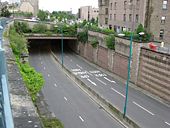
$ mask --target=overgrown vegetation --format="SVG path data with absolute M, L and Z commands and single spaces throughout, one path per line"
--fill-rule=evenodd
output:
M 27 41 L 23 36 L 16 32 L 16 31 L 14 27 L 11 27 L 9 32 L 9 36 L 11 47 L 16 58 L 16 62 L 19 68 L 24 81 L 32 99 L 35 103 L 37 95 L 37 94 L 41 89 L 44 83 L 44 80 L 42 74 L 38 73 L 35 69 L 30 66 L 29 63 L 23 63 L 19 60 L 21 60 L 21 54 L 26 53 L 28 54 L 27 45 Z
M 43 122 L 45 128 L 64 128 L 63 124 L 57 119 L 55 118 L 50 119 L 43 117 L 41 118 Z
M 91 42 L 92 47 L 95 48 L 97 47 L 98 43 L 98 41 L 96 37 L 94 37 Z
M 105 38 L 106 46 L 110 49 L 114 50 L 115 48 L 115 36 L 114 35 L 110 35 L 106 37 Z
M 86 43 L 88 40 L 88 30 L 84 29 L 86 30 L 84 30 L 80 32 L 79 31 L 77 35 L 78 41 L 79 41 L 83 43 Z

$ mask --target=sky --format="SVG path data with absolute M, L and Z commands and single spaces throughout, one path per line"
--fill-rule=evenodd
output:
M 41 9 L 51 11 L 49 12 L 56 11 L 68 11 L 72 10 L 74 12 L 72 13 L 76 13 L 78 12 L 78 8 L 82 6 L 87 6 L 98 7 L 98 0 L 39 0 L 39 8 Z M 3 1 L 9 1 L 7 2 L 15 1 L 19 1 L 17 0 L 0 0 Z

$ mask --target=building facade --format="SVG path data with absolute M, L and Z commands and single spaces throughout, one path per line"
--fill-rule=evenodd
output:
M 39 0 L 21 0 L 20 9 L 20 11 L 25 12 L 32 12 L 34 16 L 36 16 L 38 12 L 39 8 Z
M 153 36 L 154 40 L 162 42 L 163 41 L 168 43 L 170 39 L 170 10 L 169 12 L 170 6 L 170 2 L 167 0 L 99 0 L 99 26 L 106 27 L 112 29 L 114 29 L 117 33 L 121 33 L 123 31 L 129 31 L 133 30 L 134 31 L 139 24 L 141 24 L 145 27 L 147 31 L 153 34 Z
M 98 8 L 94 8 L 91 6 L 82 6 L 84 7 L 80 7 L 78 13 L 78 18 L 81 20 L 85 20 L 90 21 L 92 18 L 97 19 L 98 17 L 99 9 Z

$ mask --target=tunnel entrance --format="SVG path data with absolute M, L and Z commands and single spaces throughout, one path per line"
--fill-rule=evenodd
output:
M 61 39 L 29 39 L 28 42 L 28 47 L 29 53 L 35 53 L 33 54 L 39 53 L 40 49 L 42 51 L 40 52 L 46 53 L 44 52 L 49 52 L 50 50 L 54 51 L 59 54 L 61 53 L 62 43 L 61 44 Z M 65 39 L 67 40 L 63 40 L 63 50 L 65 54 L 73 53 L 74 49 L 76 49 L 77 41 L 78 40 L 71 40 Z

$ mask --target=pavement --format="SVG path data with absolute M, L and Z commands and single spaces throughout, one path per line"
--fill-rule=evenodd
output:
M 120 124 L 107 113 L 97 104 L 90 99 L 78 86 L 65 75 L 54 59 L 50 54 L 45 48 L 42 48 L 42 52 L 40 49 L 39 53 L 32 51 L 30 53 L 30 61 L 31 65 L 35 67 L 37 71 L 41 72 L 43 75 L 45 79 L 45 85 L 42 91 L 45 101 L 48 105 L 49 110 L 53 113 L 53 115 L 60 119 L 63 124 L 64 124 L 65 128 L 116 128 L 120 128 L 124 127 Z
M 95 91 L 103 97 L 108 101 L 114 106 L 119 109 L 119 111 L 123 112 L 124 103 L 125 97 L 125 83 L 123 83 L 112 76 L 106 72 L 97 68 L 93 64 L 93 66 L 83 59 L 77 55 L 71 52 L 65 52 L 68 50 L 65 50 L 64 57 L 64 66 L 74 74 L 82 81 L 93 90 Z M 135 89 L 129 87 L 129 94 L 127 112 L 127 116 L 131 119 L 135 121 L 140 127 L 145 128 L 170 128 L 170 107 L 165 105 Z M 55 53 L 59 60 L 60 60 L 61 56 L 60 57 L 60 52 L 55 51 Z

